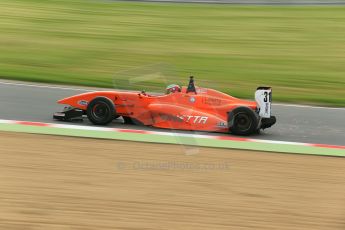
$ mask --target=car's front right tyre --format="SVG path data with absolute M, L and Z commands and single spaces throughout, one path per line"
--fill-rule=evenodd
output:
M 94 99 L 88 104 L 86 113 L 88 118 L 93 124 L 98 125 L 106 125 L 110 123 L 114 118 L 116 114 L 114 103 L 108 98 L 106 97 L 97 97 Z

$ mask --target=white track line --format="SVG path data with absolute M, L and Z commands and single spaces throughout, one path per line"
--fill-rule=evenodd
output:
M 69 87 L 57 86 L 40 84 L 20 83 L 14 82 L 0 81 L 0 85 L 4 85 L 23 86 L 27 87 L 46 88 L 50 89 L 67 90 L 73 90 L 84 91 L 89 92 L 97 90 L 117 90 L 115 89 L 103 89 L 97 88 L 93 89 L 79 88 Z M 294 107 L 299 108 L 324 109 L 333 110 L 345 110 L 345 108 L 327 107 L 317 106 L 303 105 L 291 104 L 273 103 L 273 106 Z
M 67 90 L 71 90 L 88 91 L 96 91 L 94 90 L 82 88 L 64 87 L 56 86 L 45 85 L 33 84 L 20 83 L 10 82 L 4 82 L 0 81 L 0 85 L 6 85 L 19 86 L 32 87 L 41 88 L 54 89 Z
M 272 144 L 276 144 L 293 145 L 297 145 L 308 146 L 312 145 L 312 143 L 298 142 L 282 141 L 273 140 L 257 139 L 250 139 L 251 142 L 266 143 Z
M 345 110 L 345 108 L 341 107 L 337 108 L 338 107 L 331 107 L 315 106 L 305 105 L 289 104 L 273 103 L 272 106 L 276 106 L 291 107 L 303 108 L 318 109 L 322 109 L 339 110 Z

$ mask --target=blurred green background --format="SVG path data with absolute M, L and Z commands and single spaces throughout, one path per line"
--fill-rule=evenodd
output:
M 170 83 L 187 83 L 188 75 L 193 74 L 201 87 L 214 87 L 238 97 L 253 98 L 254 89 L 259 85 L 269 85 L 274 87 L 274 101 L 280 101 L 327 105 L 345 106 L 345 7 L 339 6 L 247 6 L 196 4 L 172 4 L 79 0 L 40 1 L 36 0 L 0 0 L 0 78 L 42 82 L 108 87 L 114 87 L 114 77 L 117 88 L 128 88 L 128 83 L 121 83 L 128 78 L 143 75 L 140 70 L 142 66 L 161 66 L 156 63 L 168 63 L 170 70 L 163 70 Z M 148 80 L 148 87 L 160 85 L 154 80 Z

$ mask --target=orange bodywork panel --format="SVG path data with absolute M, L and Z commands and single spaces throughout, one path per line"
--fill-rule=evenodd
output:
M 150 95 L 136 92 L 120 91 L 100 91 L 85 93 L 59 100 L 58 103 L 68 105 L 86 111 L 88 103 L 97 97 L 107 97 L 115 104 L 116 115 L 133 118 L 139 121 L 145 125 L 162 128 L 188 130 L 208 131 L 219 132 L 228 132 L 227 122 L 228 120 L 228 112 L 239 106 L 245 106 L 255 110 L 257 106 L 255 102 L 238 99 L 218 91 L 206 88 L 197 88 L 195 92 L 186 93 L 186 87 L 183 87 L 181 92 L 177 92 L 165 95 Z

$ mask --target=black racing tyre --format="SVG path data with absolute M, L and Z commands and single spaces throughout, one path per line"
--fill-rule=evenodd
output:
M 257 132 L 259 120 L 259 118 L 255 111 L 247 107 L 237 107 L 228 114 L 228 125 L 229 131 L 233 134 L 246 136 Z
M 115 107 L 113 103 L 109 98 L 105 97 L 97 97 L 94 99 L 88 104 L 86 113 L 88 118 L 93 124 L 98 125 L 106 125 L 110 123 L 114 118 L 116 114 Z

